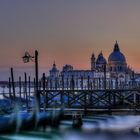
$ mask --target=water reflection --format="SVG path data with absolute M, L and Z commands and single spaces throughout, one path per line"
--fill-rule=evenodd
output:
M 84 117 L 83 120 L 83 124 L 82 129 L 78 130 L 72 128 L 72 121 L 70 120 L 62 121 L 58 129 L 56 128 L 47 127 L 45 131 L 45 132 L 41 130 L 35 131 L 36 130 L 33 131 L 21 132 L 18 134 L 6 135 L 2 135 L 1 134 L 0 139 L 6 139 L 21 140 L 26 138 L 28 140 L 28 139 L 31 140 L 31 139 L 36 140 L 34 139 L 41 140 L 67 140 L 114 140 L 139 140 L 140 138 L 139 132 L 140 120 L 140 116 L 95 116 L 91 117 Z
M 101 133 L 98 132 L 94 133 L 81 133 L 83 134 L 79 133 L 73 133 L 69 134 L 71 133 L 65 135 L 64 139 L 69 140 L 139 140 L 140 138 L 139 136 L 128 133 L 123 133 L 125 134 L 119 133 Z

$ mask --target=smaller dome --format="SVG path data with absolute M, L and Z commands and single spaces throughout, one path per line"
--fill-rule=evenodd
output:
M 54 63 L 51 70 L 49 71 L 52 72 L 58 72 L 58 70 L 56 66 L 55 61 Z
M 97 66 L 98 65 L 103 64 L 107 64 L 107 62 L 102 53 L 102 51 L 98 56 L 97 60 L 96 61 Z

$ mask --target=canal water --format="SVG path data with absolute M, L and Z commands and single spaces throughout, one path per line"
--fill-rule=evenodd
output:
M 27 131 L 21 132 L 17 134 L 0 135 L 0 140 L 139 140 L 140 138 L 139 130 L 140 122 L 140 116 L 89 116 L 83 118 L 83 125 L 81 129 L 79 130 L 74 130 L 72 127 L 72 121 L 62 121 L 61 124 L 58 129 L 55 129 L 47 128 L 44 133 L 44 131 L 40 129 L 41 130 L 35 131 Z
M 6 134 L 0 135 L 0 140 L 140 140 L 140 135 L 139 131 L 140 123 L 140 116 L 96 116 L 92 115 L 94 116 L 88 116 L 83 118 L 83 125 L 81 129 L 80 130 L 76 130 L 72 128 L 72 121 L 62 121 L 58 129 L 47 128 L 44 133 L 41 129 L 37 131 L 26 131 L 18 133 L 10 134 Z M 4 105 L 3 100 L 3 96 L 4 95 L 0 94 L 0 104 Z M 2 90 L 2 93 L 8 93 L 8 89 L 0 89 L 1 92 Z

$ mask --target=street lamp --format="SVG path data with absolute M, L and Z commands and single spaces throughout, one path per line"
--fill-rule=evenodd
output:
M 25 55 L 21 58 L 23 58 L 23 62 L 26 63 L 28 63 L 30 60 L 34 62 L 33 58 L 34 60 L 34 56 L 32 56 L 27 52 L 25 52 Z
M 32 56 L 27 52 L 25 52 L 25 54 L 22 58 L 24 63 L 26 63 L 31 62 L 29 61 L 35 62 L 35 99 L 37 102 L 37 108 L 38 106 L 40 110 L 40 94 L 38 90 L 38 52 L 39 51 L 35 50 L 35 54 L 36 55 Z

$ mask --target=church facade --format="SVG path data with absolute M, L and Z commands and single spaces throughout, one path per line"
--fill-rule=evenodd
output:
M 73 67 L 73 66 L 66 64 L 68 65 L 63 66 L 62 71 L 59 71 L 55 63 L 53 65 L 49 75 L 47 78 L 48 84 L 49 87 L 54 88 L 58 88 L 56 87 L 63 88 L 75 88 L 79 89 L 84 88 L 84 89 L 88 88 L 93 89 L 101 89 L 108 88 L 106 89 L 112 88 L 116 89 L 116 85 L 119 87 L 128 86 L 126 85 L 131 85 L 132 82 L 134 78 L 134 71 L 132 71 L 127 64 L 126 58 L 124 54 L 122 53 L 118 44 L 116 40 L 113 50 L 110 55 L 109 54 L 108 60 L 104 58 L 102 51 L 96 58 L 95 54 L 92 54 L 91 57 L 91 68 L 88 70 L 75 70 Z

